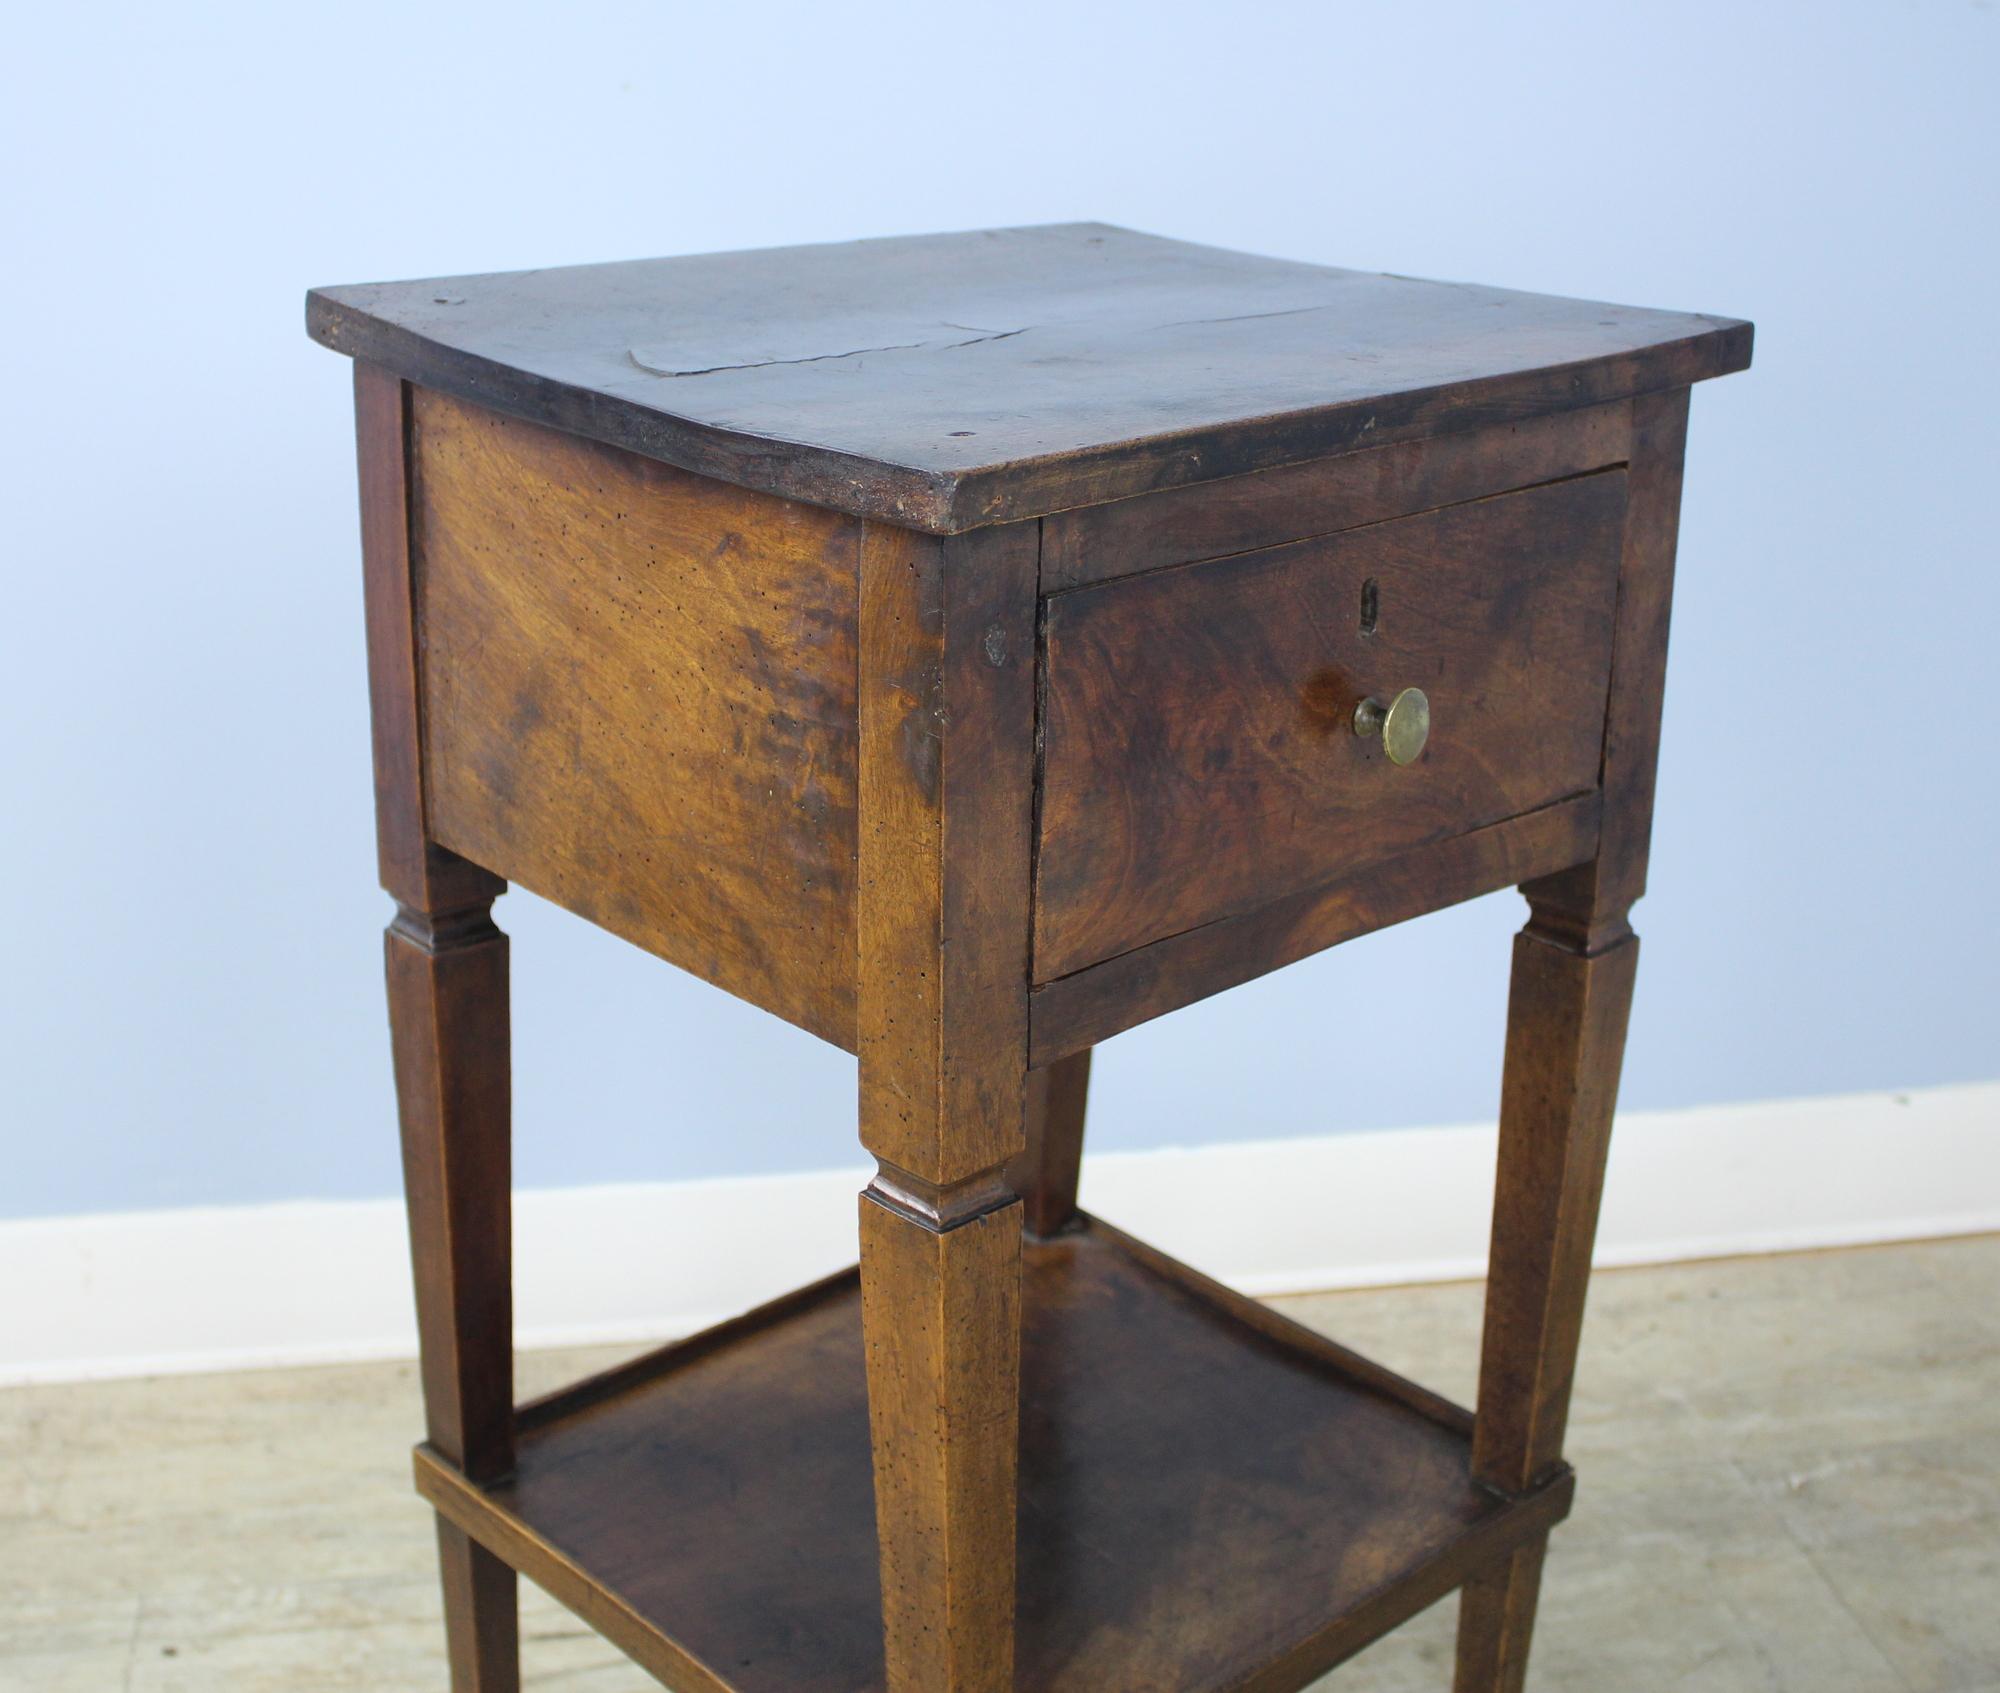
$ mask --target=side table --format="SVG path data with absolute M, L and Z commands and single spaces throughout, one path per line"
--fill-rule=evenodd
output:
M 354 359 L 381 876 L 397 907 L 385 946 L 429 1427 L 415 1470 L 437 1517 L 457 1693 L 514 1693 L 519 1570 L 682 1693 L 1288 1693 L 1459 1588 L 1458 1693 L 1521 1689 L 1545 1543 L 1572 1500 L 1563 1431 L 1637 950 L 1626 913 L 1644 888 L 1689 385 L 1749 364 L 1747 323 L 1293 264 L 1083 224 L 316 290 L 309 331 Z M 1483 1359 L 1476 1416 L 1183 1267 L 1075 1206 L 1090 1048 L 1119 1031 L 1352 937 L 1514 883 L 1530 904 L 1514 953 Z M 860 1198 L 859 1269 L 527 1405 L 511 1391 L 508 949 L 490 908 L 510 880 L 859 1056 L 861 1140 L 880 1167 Z

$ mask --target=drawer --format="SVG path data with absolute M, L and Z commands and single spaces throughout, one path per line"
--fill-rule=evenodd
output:
M 1625 471 L 1612 469 L 1300 542 L 1165 568 L 1054 594 L 1046 602 L 1042 782 L 1036 876 L 1035 979 L 1044 981 L 1388 859 L 1411 848 L 1509 819 L 1598 785 L 1625 501 Z M 1432 727 L 1420 756 L 1400 767 L 1386 756 L 1382 738 L 1355 734 L 1356 705 L 1415 687 L 1428 695 Z

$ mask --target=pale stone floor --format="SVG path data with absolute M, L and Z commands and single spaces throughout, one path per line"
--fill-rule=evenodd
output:
M 1678 1689 L 1696 1693 L 2000 1693 L 2000 1236 L 1980 1239 L 1604 1273 L 1594 1287 L 1569 1449 L 1581 1477 L 1576 1513 L 1553 1542 L 1531 1686 L 1540 1693 Z M 381 1365 L 9 1390 L 0 1394 L 0 1688 L 12 1693 L 414 1693 L 445 1688 L 426 1514 L 409 1491 L 406 1448 L 419 1416 L 411 1367 Z M 1454 1286 L 1309 1296 L 1283 1302 L 1292 1313 L 1465 1401 L 1471 1396 L 1480 1290 Z M 546 1599 L 524 1587 L 527 1681 L 539 1693 L 634 1693 L 655 1686 Z M 1333 1674 L 1321 1693 L 1442 1693 L 1449 1685 L 1449 1601 Z M 609 1360 L 602 1352 L 526 1357 L 523 1390 L 540 1390 Z

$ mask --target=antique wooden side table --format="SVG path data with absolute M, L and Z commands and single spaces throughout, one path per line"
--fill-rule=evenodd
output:
M 1644 884 L 1689 384 L 1748 365 L 1747 323 L 1275 262 L 1086 224 L 315 291 L 310 332 L 355 361 L 381 877 L 397 905 L 386 954 L 429 1424 L 417 1484 L 438 1513 L 453 1684 L 462 1693 L 516 1688 L 514 1573 L 528 1574 L 681 1693 L 1283 1693 L 1460 1587 L 1459 1693 L 1521 1688 L 1546 1536 L 1571 1503 L 1563 1431 L 1637 946 L 1626 917 Z M 1531 910 L 1515 948 L 1483 1360 L 1476 1416 L 1238 1296 L 1075 1208 L 1089 1049 L 1119 1031 L 1354 936 L 1513 883 Z M 860 1200 L 859 1268 L 679 1345 L 518 1408 L 511 1390 L 507 943 L 489 916 L 506 877 L 860 1057 L 860 1137 L 880 1167 Z

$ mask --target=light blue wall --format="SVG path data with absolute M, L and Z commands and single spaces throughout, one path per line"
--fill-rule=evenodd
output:
M 1304 6 L 410 5 L 33 7 L 11 26 L 0 105 L 6 152 L 0 316 L 6 363 L 0 770 L 0 1216 L 392 1191 L 396 1179 L 373 875 L 346 365 L 300 332 L 305 285 L 1086 216 L 1292 257 L 1756 318 L 1758 368 L 1696 395 L 1654 877 L 1627 1102 L 1646 1107 L 2000 1076 L 1996 485 L 2000 13 L 1990 3 Z M 501 909 L 516 942 L 521 1181 L 540 1185 L 826 1166 L 852 1157 L 851 1061 L 517 893 Z M 1112 1147 L 1477 1119 L 1494 1106 L 1511 895 L 1347 948 L 1118 1040 L 1103 1051 L 1095 1144 Z M 1387 1003 L 1424 1008 L 1415 1034 L 1369 1016 Z

